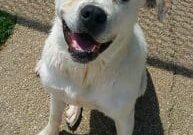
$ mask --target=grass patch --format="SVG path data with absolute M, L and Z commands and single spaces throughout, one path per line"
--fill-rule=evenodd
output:
M 0 11 L 0 46 L 2 46 L 2 45 L 8 38 L 13 32 L 15 24 L 16 24 L 16 18 L 7 13 L 3 11 Z

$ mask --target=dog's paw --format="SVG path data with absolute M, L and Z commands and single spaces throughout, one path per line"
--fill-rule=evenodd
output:
M 38 77 L 39 75 L 39 71 L 41 67 L 42 63 L 42 60 L 39 60 L 35 67 L 35 73 Z
M 48 126 L 46 127 L 39 133 L 36 135 L 59 135 L 59 131 L 54 128 L 52 128 Z
M 67 121 L 68 126 L 70 129 L 71 130 L 76 130 L 76 129 L 80 123 L 82 115 L 82 108 L 78 107 L 77 106 L 69 105 L 69 107 L 67 111 L 66 112 L 66 123 Z

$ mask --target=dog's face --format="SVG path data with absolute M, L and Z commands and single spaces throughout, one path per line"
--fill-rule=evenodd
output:
M 132 31 L 133 26 L 136 21 L 138 11 L 140 7 L 144 0 L 56 0 L 56 9 L 57 15 L 60 19 L 62 23 L 63 31 L 65 40 L 68 45 L 68 50 L 71 55 L 73 60 L 80 63 L 87 63 L 97 58 L 98 54 L 99 55 L 111 46 L 112 43 L 119 37 Z

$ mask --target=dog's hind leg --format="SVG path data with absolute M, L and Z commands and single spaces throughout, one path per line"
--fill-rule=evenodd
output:
M 146 91 L 147 83 L 147 72 L 145 69 L 142 75 L 141 82 L 141 84 L 139 92 L 139 97 L 144 95 L 145 91 Z
M 37 135 L 58 135 L 59 133 L 59 127 L 62 119 L 62 115 L 64 110 L 65 104 L 63 101 L 58 99 L 52 95 L 51 94 L 50 105 L 50 113 L 48 125 Z
M 82 114 L 82 108 L 77 106 L 71 105 L 69 105 L 69 107 L 67 111 L 66 112 L 66 121 L 70 130 L 76 130 L 76 129 L 78 126 L 81 120 Z
M 134 109 L 132 109 L 132 110 L 128 116 L 126 117 L 122 117 L 121 119 L 117 119 L 117 121 L 115 118 L 116 129 L 117 131 L 117 135 L 131 135 L 133 134 L 134 124 Z

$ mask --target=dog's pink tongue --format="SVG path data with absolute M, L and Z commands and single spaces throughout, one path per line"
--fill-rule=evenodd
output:
M 97 46 L 98 44 L 99 46 L 99 43 L 93 39 L 90 35 L 86 34 L 75 33 L 72 33 L 71 32 L 70 37 L 72 41 L 72 45 L 75 49 L 79 50 L 88 51 L 94 51 Z

